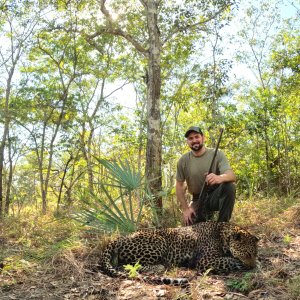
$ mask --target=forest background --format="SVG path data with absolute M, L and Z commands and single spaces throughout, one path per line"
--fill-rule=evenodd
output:
M 238 199 L 250 199 L 255 195 L 299 196 L 299 163 L 300 148 L 299 132 L 299 3 L 288 1 L 253 1 L 249 2 L 209 1 L 74 1 L 2 1 L 0 5 L 1 19 L 1 43 L 0 52 L 1 88 L 0 201 L 0 215 L 19 214 L 27 207 L 45 213 L 49 210 L 72 209 L 82 205 L 82 193 L 87 190 L 96 196 L 102 193 L 101 182 L 107 182 L 107 170 L 99 159 L 130 162 L 130 169 L 146 177 L 155 206 L 167 208 L 174 196 L 174 178 L 178 157 L 187 150 L 182 133 L 191 125 L 199 125 L 205 131 L 208 146 L 214 146 L 220 126 L 226 129 L 221 146 L 225 151 L 238 178 L 237 187 Z
M 214 147 L 221 127 L 225 129 L 220 147 L 226 154 L 237 176 L 237 199 L 232 221 L 249 227 L 260 236 L 260 266 L 256 272 L 227 279 L 225 293 L 223 280 L 206 278 L 196 282 L 196 300 L 211 286 L 215 299 L 231 290 L 241 292 L 236 298 L 262 299 L 260 295 L 272 295 L 271 299 L 300 299 L 299 254 L 300 237 L 299 180 L 300 140 L 299 132 L 300 110 L 300 26 L 300 1 L 268 0 L 258 1 L 202 0 L 163 1 L 153 0 L 112 1 L 98 0 L 0 0 L 0 275 L 1 299 L 76 299 L 91 286 L 100 293 L 115 290 L 120 299 L 130 299 L 129 294 L 136 299 L 155 299 L 144 294 L 139 298 L 134 293 L 154 291 L 146 288 L 130 290 L 104 277 L 99 278 L 86 272 L 97 261 L 99 240 L 104 243 L 108 236 L 86 228 L 125 233 L 145 227 L 178 226 L 182 220 L 174 189 L 177 159 L 188 150 L 183 134 L 190 125 L 199 125 L 205 133 L 207 146 Z

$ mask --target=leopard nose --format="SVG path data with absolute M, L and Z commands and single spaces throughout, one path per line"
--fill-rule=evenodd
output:
M 250 268 L 254 268 L 256 265 L 256 257 L 254 256 L 249 256 L 246 258 L 246 262 L 247 266 L 252 267 Z
M 246 252 L 244 258 L 244 263 L 249 267 L 254 268 L 256 265 L 256 255 L 251 254 L 253 253 Z

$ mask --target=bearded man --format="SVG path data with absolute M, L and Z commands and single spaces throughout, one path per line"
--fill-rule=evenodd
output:
M 202 222 L 207 221 L 212 218 L 214 211 L 219 211 L 218 222 L 228 222 L 231 217 L 235 200 L 235 186 L 236 176 L 231 168 L 227 158 L 221 150 L 218 150 L 216 156 L 212 169 L 212 173 L 207 174 L 214 155 L 215 150 L 204 146 L 204 135 L 200 128 L 196 126 L 191 126 L 185 133 L 186 141 L 191 151 L 182 155 L 177 164 L 176 185 L 176 193 L 177 199 L 181 207 L 183 215 L 183 220 L 186 225 L 190 225 L 196 222 Z M 200 193 L 202 188 L 205 183 L 207 184 L 207 194 L 203 199 L 199 199 Z M 186 198 L 186 186 L 192 197 L 192 201 L 188 204 Z

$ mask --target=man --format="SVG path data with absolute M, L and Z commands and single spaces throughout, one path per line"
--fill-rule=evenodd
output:
M 204 144 L 204 137 L 200 128 L 196 126 L 191 126 L 185 134 L 186 141 L 191 150 L 180 158 L 177 165 L 176 186 L 176 196 L 181 206 L 185 225 L 190 225 L 195 222 L 208 221 L 212 216 L 214 211 L 219 211 L 218 222 L 226 222 L 230 220 L 234 205 L 235 199 L 235 185 L 236 177 L 229 164 L 228 160 L 223 152 L 218 150 L 214 164 L 212 169 L 212 173 L 207 174 L 213 158 L 214 153 L 214 149 L 206 148 Z M 204 181 L 207 185 L 208 195 L 203 201 L 198 200 Z M 186 186 L 193 197 L 192 202 L 188 206 L 185 196 Z

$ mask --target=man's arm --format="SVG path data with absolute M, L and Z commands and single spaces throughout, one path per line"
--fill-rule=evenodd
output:
M 206 181 L 208 185 L 212 185 L 219 184 L 226 182 L 234 182 L 236 181 L 236 177 L 233 171 L 232 170 L 228 170 L 223 173 L 224 174 L 218 175 L 217 175 L 213 173 L 208 174 L 206 178 Z
M 185 192 L 186 190 L 185 183 L 184 181 L 180 181 L 176 180 L 176 193 L 177 199 L 182 209 L 182 210 L 186 210 L 188 207 L 188 205 L 185 198 Z
M 189 225 L 193 223 L 193 219 L 192 221 L 193 216 L 195 216 L 195 212 L 193 208 L 189 206 L 186 200 L 185 195 L 186 190 L 184 181 L 180 181 L 176 180 L 176 193 L 177 199 L 181 207 L 183 214 L 184 221 L 185 225 Z

